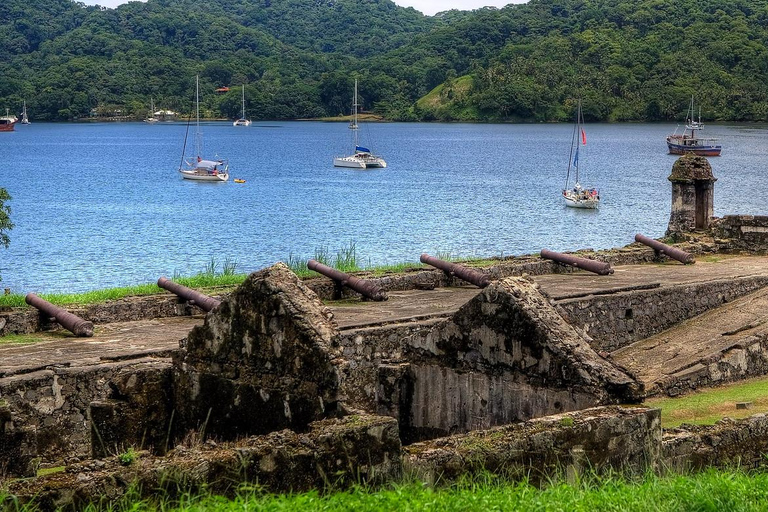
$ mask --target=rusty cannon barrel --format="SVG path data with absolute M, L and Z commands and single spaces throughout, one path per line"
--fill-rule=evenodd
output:
M 156 283 L 159 287 L 169 291 L 197 306 L 206 312 L 208 312 L 217 307 L 222 302 L 219 300 L 211 297 L 169 280 L 164 277 L 160 277 Z
M 654 249 L 658 254 L 663 254 L 684 264 L 692 264 L 696 262 L 693 255 L 685 251 L 668 245 L 640 234 L 635 234 L 635 240 Z
M 486 275 L 480 272 L 459 264 L 445 261 L 431 256 L 425 253 L 420 256 L 421 262 L 442 270 L 451 275 L 455 276 L 481 288 L 488 286 L 490 282 L 490 278 Z
M 77 336 L 84 337 L 91 337 L 94 333 L 93 323 L 89 321 L 84 320 L 60 307 L 56 306 L 32 293 L 28 293 L 25 297 L 25 302 L 52 318 L 63 327 Z
M 343 286 L 346 286 L 359 293 L 370 300 L 379 301 L 384 301 L 388 299 L 387 294 L 377 285 L 367 280 L 361 279 L 320 263 L 311 258 L 307 263 L 308 269 L 315 271 L 332 279 Z
M 542 249 L 540 254 L 542 258 L 549 259 L 559 263 L 565 264 L 601 275 L 606 275 L 613 274 L 614 272 L 609 263 L 589 259 L 565 254 L 545 249 Z

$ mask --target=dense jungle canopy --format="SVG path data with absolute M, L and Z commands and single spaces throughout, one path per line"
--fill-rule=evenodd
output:
M 152 0 L 128 3 L 112 10 L 68 0 L 1 0 L 0 5 L 0 114 L 7 108 L 18 114 L 24 99 L 33 120 L 67 120 L 85 118 L 95 113 L 145 117 L 152 99 L 156 107 L 189 113 L 193 107 L 195 76 L 199 72 L 204 113 L 211 117 L 238 118 L 241 106 L 240 85 L 244 83 L 248 115 L 253 119 L 297 119 L 349 113 L 354 77 L 359 78 L 362 107 L 392 120 L 561 121 L 571 119 L 575 97 L 582 97 L 587 121 L 641 121 L 680 120 L 693 94 L 702 108 L 703 120 L 768 121 L 768 4 L 755 0 L 534 0 L 528 3 L 469 11 L 449 11 L 430 17 L 387 0 Z M 215 89 L 227 86 L 230 92 L 214 93 Z

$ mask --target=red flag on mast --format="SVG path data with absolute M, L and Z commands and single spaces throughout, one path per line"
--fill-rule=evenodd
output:
M 584 145 L 586 145 L 586 135 L 583 129 L 583 128 L 581 129 L 582 143 Z

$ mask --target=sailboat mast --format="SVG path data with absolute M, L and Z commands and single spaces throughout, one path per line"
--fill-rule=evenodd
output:
M 577 158 L 575 164 L 575 180 L 577 184 L 580 182 L 579 177 L 579 169 L 580 165 L 578 157 L 580 138 L 582 131 L 582 125 L 583 121 L 582 112 L 581 99 L 578 100 L 577 117 L 577 123 L 576 144 Z
M 199 103 L 199 75 L 196 75 L 196 138 L 195 142 L 196 148 L 196 157 L 200 158 L 202 151 L 202 147 L 200 128 Z
M 242 118 L 245 119 L 245 111 L 244 92 L 244 83 L 242 86 Z
M 355 150 L 357 150 L 358 145 L 358 129 L 357 131 L 358 123 L 358 80 L 356 77 L 354 88 L 353 109 L 354 125 L 355 129 L 354 132 L 354 136 Z

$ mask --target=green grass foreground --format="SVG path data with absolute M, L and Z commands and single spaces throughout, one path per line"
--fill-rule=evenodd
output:
M 238 511 L 422 511 L 557 511 L 580 512 L 613 511 L 657 511 L 662 512 L 695 511 L 731 512 L 768 510 L 768 474 L 760 473 L 749 474 L 739 471 L 712 471 L 690 476 L 655 477 L 651 474 L 635 484 L 616 477 L 588 478 L 574 485 L 553 484 L 543 489 L 524 483 L 509 483 L 490 476 L 436 489 L 417 483 L 399 484 L 377 492 L 359 488 L 324 495 L 316 491 L 290 495 L 271 495 L 252 490 L 242 492 L 233 500 L 213 496 L 199 497 L 185 497 L 175 502 L 128 499 L 109 504 L 88 506 L 85 510 L 90 512 L 191 511 L 231 512 Z M 33 512 L 35 508 L 10 505 L 12 512 Z

